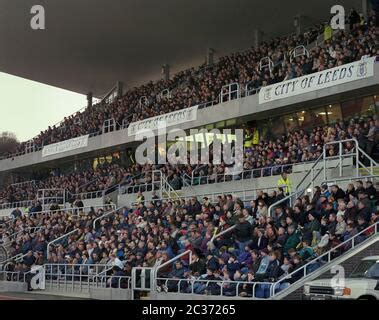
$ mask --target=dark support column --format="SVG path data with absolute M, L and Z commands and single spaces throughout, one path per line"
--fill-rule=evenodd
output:
M 263 35 L 262 31 L 261 31 L 257 29 L 255 29 L 254 32 L 254 37 L 253 41 L 254 45 L 254 48 L 259 48 L 260 44 L 262 41 Z
M 214 63 L 214 54 L 215 50 L 211 48 L 210 47 L 207 51 L 206 62 L 207 65 L 213 65 Z
M 369 1 L 367 0 L 361 0 L 361 11 L 365 20 L 367 21 L 369 9 Z
M 168 64 L 164 64 L 162 67 L 162 79 L 166 81 L 168 81 L 170 77 L 170 68 Z
M 116 86 L 117 94 L 117 98 L 121 98 L 123 94 L 123 82 L 119 81 L 117 81 Z
M 88 108 L 91 108 L 93 104 L 93 96 L 92 92 L 89 92 L 87 95 L 87 104 Z
M 300 35 L 302 31 L 302 19 L 301 15 L 298 15 L 294 17 L 294 23 L 295 31 L 297 35 Z

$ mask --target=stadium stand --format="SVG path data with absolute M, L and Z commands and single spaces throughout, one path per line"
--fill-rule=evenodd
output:
M 263 43 L 259 48 L 221 58 L 219 63 L 207 68 L 191 69 L 175 75 L 173 79 L 167 82 L 162 80 L 155 83 L 151 82 L 129 92 L 121 99 L 110 104 L 101 103 L 64 119 L 59 126 L 50 127 L 32 140 L 34 150 L 40 150 L 43 146 L 87 134 L 94 135 L 102 134 L 105 121 L 111 120 L 115 125 L 112 130 L 124 128 L 133 122 L 194 105 L 211 105 L 219 102 L 219 97 L 222 87 L 231 83 L 240 83 L 250 93 L 257 93 L 260 87 L 330 68 L 358 60 L 365 56 L 375 56 L 377 52 L 377 47 L 375 43 L 375 32 L 374 13 L 370 12 L 367 22 L 361 21 L 352 24 L 350 31 L 339 31 L 322 46 L 317 46 L 309 51 L 304 46 L 312 42 L 324 31 L 322 26 L 316 26 L 312 28 L 303 35 L 278 38 L 267 43 Z M 303 53 L 293 59 L 292 54 L 287 54 L 300 46 L 304 48 Z M 262 59 L 269 57 L 274 67 L 262 68 Z M 24 153 L 30 141 L 20 144 L 18 154 Z
M 1 219 L 0 242 L 6 254 L 0 262 L 0 282 L 25 284 L 31 291 L 36 268 L 43 268 L 46 287 L 67 292 L 86 291 L 92 298 L 97 289 L 120 289 L 122 299 L 142 298 L 146 296 L 161 298 L 172 293 L 183 299 L 207 296 L 233 298 L 268 299 L 295 289 L 301 282 L 324 267 L 358 250 L 378 236 L 379 228 L 377 166 L 379 124 L 376 113 L 361 114 L 362 118 L 339 118 L 323 123 L 311 122 L 307 128 L 288 129 L 285 133 L 260 135 L 258 142 L 254 135 L 256 127 L 245 126 L 243 173 L 225 175 L 225 165 L 161 165 L 122 163 L 118 158 L 94 164 L 87 162 L 77 170 L 41 170 L 34 176 L 20 177 L 0 190 L 0 207 L 14 209 L 9 216 Z M 367 57 L 377 56 L 374 20 L 372 13 L 366 21 L 350 21 L 350 31 L 336 31 L 332 37 L 308 50 L 305 46 L 315 43 L 325 29 L 317 25 L 303 35 L 278 38 L 248 51 L 221 58 L 217 64 L 181 72 L 169 81 L 152 82 L 128 92 L 119 100 L 109 103 L 101 103 L 65 119 L 59 126 L 50 127 L 33 139 L 33 152 L 44 146 L 87 134 L 94 135 L 104 134 L 104 121 L 113 120 L 113 130 L 125 129 L 130 123 L 198 104 L 204 107 L 219 103 L 224 84 L 239 83 L 247 95 L 257 94 L 261 87 L 331 68 Z M 250 179 L 266 178 L 274 175 L 277 182 L 274 186 L 252 192 L 246 197 L 236 197 L 231 190 L 211 199 L 206 193 L 196 196 L 178 194 L 182 188 Z M 84 199 L 101 198 L 116 191 L 121 194 L 130 194 L 137 199 L 131 206 L 116 207 L 109 199 L 101 206 L 86 207 Z M 326 161 L 331 158 L 340 160 L 338 169 L 342 172 L 342 158 L 350 158 L 354 174 L 340 179 L 328 176 Z M 299 183 L 291 183 L 293 164 L 310 163 L 311 168 Z M 299 47 L 305 50 L 297 57 L 286 54 Z M 273 65 L 261 68 L 262 60 L 268 57 Z M 168 183 L 170 192 L 162 193 L 162 180 Z M 26 142 L 18 147 L 18 155 L 25 153 Z M 144 195 L 153 192 L 148 201 Z M 20 207 L 28 207 L 24 213 Z

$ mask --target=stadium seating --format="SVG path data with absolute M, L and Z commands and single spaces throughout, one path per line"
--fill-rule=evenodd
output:
M 339 31 L 323 44 L 312 49 L 306 54 L 302 54 L 294 58 L 289 52 L 299 46 L 303 46 L 313 42 L 323 31 L 323 27 L 318 25 L 299 36 L 289 36 L 275 39 L 262 43 L 260 47 L 221 58 L 219 62 L 211 66 L 202 66 L 197 69 L 192 69 L 181 72 L 168 81 L 151 82 L 138 88 L 131 89 L 120 99 L 109 104 L 101 103 L 64 119 L 59 126 L 50 127 L 33 139 L 34 148 L 38 150 L 47 145 L 87 134 L 94 135 L 102 134 L 104 121 L 112 119 L 116 122 L 115 130 L 126 128 L 130 123 L 183 108 L 198 105 L 204 106 L 219 102 L 219 96 L 223 86 L 233 83 L 240 83 L 241 87 L 246 88 L 247 95 L 258 91 L 260 87 L 330 68 L 358 60 L 365 56 L 374 56 L 378 54 L 375 42 L 375 30 L 373 16 L 369 16 L 367 24 L 355 25 L 353 29 L 348 31 Z M 269 57 L 273 63 L 273 68 L 260 68 L 261 59 Z M 20 144 L 17 154 L 22 154 L 30 141 Z
M 325 126 L 314 125 L 311 131 L 297 130 L 278 136 L 253 141 L 253 128 L 246 128 L 243 173 L 225 175 L 225 165 L 178 165 L 124 164 L 118 161 L 99 163 L 95 168 L 90 164 L 70 172 L 58 169 L 32 178 L 22 178 L 0 189 L 0 208 L 15 208 L 10 217 L 1 220 L 0 243 L 7 253 L 7 258 L 0 262 L 0 274 L 8 281 L 24 281 L 30 285 L 31 268 L 44 265 L 47 279 L 55 281 L 90 281 L 90 275 L 103 279 L 106 287 L 130 289 L 133 270 L 146 268 L 156 271 L 152 290 L 167 293 L 262 299 L 284 290 L 328 262 L 323 254 L 328 253 L 328 259 L 338 257 L 352 249 L 349 239 L 354 238 L 354 244 L 363 243 L 376 232 L 379 221 L 377 175 L 355 177 L 345 190 L 327 180 L 310 191 L 307 187 L 316 181 L 312 175 L 303 175 L 313 179 L 305 189 L 286 185 L 284 172 L 291 176 L 293 164 L 314 162 L 326 151 L 326 156 L 352 154 L 357 147 L 351 141 L 324 146 L 332 142 L 354 139 L 368 156 L 373 155 L 378 143 L 371 140 L 379 127 L 378 118 L 368 118 L 366 122 L 358 119 L 343 119 Z M 338 31 L 327 42 L 309 49 L 309 54 L 292 57 L 287 53 L 300 45 L 313 43 L 322 31 L 318 25 L 303 35 L 278 38 L 264 43 L 258 48 L 221 58 L 217 64 L 179 72 L 172 80 L 153 82 L 129 91 L 119 100 L 109 103 L 101 103 L 65 119 L 58 127 L 50 127 L 34 139 L 36 150 L 46 145 L 86 134 L 94 135 L 103 134 L 103 123 L 114 118 L 117 130 L 126 128 L 130 123 L 190 106 L 217 103 L 223 86 L 239 82 L 246 95 L 257 93 L 261 87 L 358 60 L 365 56 L 378 55 L 372 17 L 366 24 L 357 25 L 348 31 Z M 226 193 L 214 201 L 205 197 L 172 196 L 168 193 L 163 200 L 155 195 L 147 202 L 143 194 L 157 189 L 155 173 L 158 169 L 173 190 L 205 184 L 225 183 L 231 180 L 262 178 L 273 175 L 278 175 L 277 189 L 269 192 L 258 192 L 247 201 Z M 115 191 L 136 195 L 135 206 L 116 208 L 105 204 L 99 208 L 85 208 L 81 200 L 104 196 Z M 260 68 L 261 58 L 270 57 L 274 64 L 272 68 Z M 46 202 L 40 203 L 40 190 L 46 190 Z M 26 144 L 22 142 L 17 150 L 24 153 Z M 63 190 L 63 194 L 54 195 L 52 190 Z M 19 210 L 21 206 L 29 207 L 25 213 Z M 73 205 L 65 209 L 66 201 Z

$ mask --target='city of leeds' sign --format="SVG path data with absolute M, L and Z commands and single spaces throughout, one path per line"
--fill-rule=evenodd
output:
M 370 77 L 374 75 L 374 69 L 375 57 L 370 58 L 365 58 L 358 61 L 319 72 L 285 81 L 264 87 L 260 90 L 259 97 L 259 103 L 261 104 L 301 94 L 318 90 L 345 83 Z

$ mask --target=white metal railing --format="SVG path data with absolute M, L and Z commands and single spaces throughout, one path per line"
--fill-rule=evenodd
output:
M 116 122 L 114 118 L 112 118 L 104 121 L 102 129 L 103 134 L 104 133 L 109 133 L 115 131 L 116 131 Z
M 294 48 L 294 49 L 290 51 L 290 62 L 292 62 L 294 58 L 295 59 L 300 56 L 305 56 L 309 58 L 310 55 L 308 50 L 304 45 L 300 45 Z
M 23 254 L 24 253 L 19 253 L 11 257 L 9 257 L 5 260 L 0 262 L 0 269 L 2 270 L 6 270 L 7 266 L 13 262 L 21 262 L 27 255 L 27 253 Z
M 95 219 L 94 218 L 93 225 L 93 229 L 96 230 L 96 226 L 97 222 L 103 219 L 104 219 L 104 218 L 116 213 L 124 207 L 115 208 L 116 206 L 114 205 L 114 209 L 107 212 L 100 216 Z
M 240 98 L 240 87 L 239 83 L 231 83 L 231 84 L 223 86 L 221 90 L 220 97 L 220 101 L 221 103 L 229 101 Z
M 274 67 L 274 64 L 270 57 L 268 56 L 265 57 L 261 58 L 260 62 L 259 63 L 259 70 L 261 71 L 265 69 L 266 68 L 268 68 L 271 73 Z
M 144 172 L 144 174 L 151 173 L 151 182 L 147 182 L 135 184 L 131 184 L 135 179 L 142 176 L 142 174 L 137 175 L 132 177 L 127 181 L 122 182 L 117 185 L 113 186 L 108 189 L 114 189 L 114 191 L 118 190 L 119 195 L 124 194 L 135 193 L 148 191 L 152 191 L 159 190 L 162 196 L 162 188 L 163 184 L 162 180 L 163 174 L 160 170 L 152 170 Z
M 46 227 L 42 226 L 39 226 L 31 227 L 29 226 L 13 233 L 8 236 L 8 240 L 5 244 L 3 241 L 2 245 L 7 249 L 11 246 L 13 241 L 16 241 L 19 237 L 19 235 L 21 235 L 25 233 L 32 234 L 33 234 L 42 230 Z
M 31 181 L 27 181 L 15 183 L 10 184 L 10 186 L 15 187 L 22 187 L 26 186 L 31 185 L 35 186 L 36 184 L 36 180 L 29 180 Z
M 98 190 L 96 191 L 83 192 L 81 193 L 75 194 L 71 194 L 72 198 L 76 198 L 80 197 L 82 200 L 87 199 L 94 199 L 103 198 L 105 190 Z
M 155 283 L 160 284 L 166 288 L 167 292 L 182 294 L 189 294 L 210 295 L 215 297 L 219 296 L 240 297 L 242 292 L 246 292 L 247 297 L 253 297 L 256 299 L 264 299 L 264 293 L 267 287 L 273 284 L 269 282 L 257 282 L 237 281 L 218 279 L 220 280 L 209 280 L 200 278 L 187 278 L 183 279 L 165 278 L 155 278 Z
M 87 213 L 91 212 L 92 209 L 97 210 L 101 209 L 103 210 L 107 210 L 110 206 L 110 208 L 114 208 L 117 206 L 114 204 L 105 204 L 103 205 L 99 205 L 79 207 L 62 208 L 54 210 L 44 210 L 37 212 L 34 213 L 36 214 L 41 215 L 51 215 L 57 213 L 63 213 L 65 212 L 74 215 L 79 215 L 77 214 L 81 212 L 83 213 Z
M 214 234 L 210 240 L 207 244 L 208 248 L 212 250 L 212 249 L 216 248 L 214 246 L 214 241 L 222 236 L 231 232 L 236 228 L 236 224 L 232 226 L 231 226 L 225 230 L 222 231 L 216 234 L 215 232 Z
M 180 200 L 188 200 L 194 198 L 202 198 L 207 197 L 211 203 L 218 203 L 218 197 L 226 194 L 230 194 L 237 198 L 241 199 L 243 201 L 250 201 L 256 198 L 257 192 L 261 191 L 267 192 L 279 189 L 277 186 L 272 186 L 274 187 L 258 188 L 234 189 L 226 191 L 203 192 L 203 193 L 187 195 L 180 195 L 175 199 Z M 156 201 L 167 201 L 173 199 L 169 196 L 165 196 L 167 197 L 163 197 L 153 200 Z M 137 200 L 130 203 L 132 207 L 138 204 Z M 145 200 L 148 201 L 150 200 Z
M 190 257 L 189 258 L 189 264 L 191 264 L 192 260 L 192 251 L 190 250 L 188 250 L 176 256 L 169 260 L 154 267 L 151 272 L 152 276 L 152 281 L 153 285 L 151 289 L 155 291 L 156 291 L 157 287 L 157 282 L 159 270 L 166 266 L 171 265 L 176 261 L 186 256 Z
M 66 191 L 65 189 L 57 188 L 47 188 L 43 189 L 38 189 L 36 197 L 37 197 L 37 201 L 39 201 L 43 209 L 47 206 L 52 202 L 64 206 L 66 201 Z
M 244 180 L 249 180 L 253 178 L 257 178 L 278 175 L 285 171 L 292 170 L 293 166 L 297 165 L 300 163 L 294 163 L 292 164 L 276 165 L 268 167 L 258 168 L 254 169 L 244 170 L 235 174 L 231 173 L 213 174 L 205 176 L 196 176 L 195 172 L 199 171 L 207 165 L 202 166 L 193 171 L 191 177 L 191 186 L 200 185 L 227 182 L 227 181 Z M 306 162 L 301 164 L 307 164 L 312 162 Z
M 182 257 L 192 252 L 189 250 L 163 264 L 154 270 L 154 286 L 153 290 L 157 290 L 157 287 L 164 287 L 166 292 L 181 294 L 191 294 L 235 297 L 245 297 L 248 299 L 273 299 L 277 294 L 281 294 L 290 289 L 293 284 L 311 274 L 319 268 L 331 262 L 335 259 L 349 252 L 364 243 L 372 237 L 378 235 L 379 231 L 379 223 L 375 223 L 344 242 L 332 248 L 328 251 L 316 257 L 291 273 L 274 282 L 252 280 L 250 281 L 233 281 L 220 278 L 219 280 L 208 280 L 201 277 L 183 278 L 179 279 L 166 277 L 157 277 L 160 268 L 173 263 Z M 244 295 L 240 294 L 244 291 Z
M 11 203 L 6 203 L 0 204 L 0 210 L 7 209 L 25 208 L 32 206 L 35 201 L 36 200 L 22 200 L 24 201 L 20 201 Z
M 339 173 L 342 177 L 342 164 L 344 159 L 349 158 L 353 158 L 355 161 L 356 176 L 358 177 L 360 168 L 362 168 L 367 171 L 368 174 L 373 175 L 374 173 L 374 169 L 379 166 L 379 164 L 374 161 L 369 155 L 360 148 L 357 139 L 344 139 L 346 140 L 334 141 L 325 143 L 323 150 L 323 155 L 324 163 L 324 167 L 326 160 L 331 159 L 338 159 L 339 163 L 340 172 Z M 328 155 L 327 150 L 330 145 L 333 149 L 333 145 L 338 147 L 338 153 L 335 155 Z M 344 144 L 349 143 L 354 144 L 354 148 L 348 153 L 344 153 Z M 363 163 L 364 159 L 369 162 L 369 166 Z M 326 174 L 324 171 L 324 177 L 326 180 Z
M 24 272 L 18 271 L 12 271 L 0 270 L 0 280 L 4 281 L 13 282 L 27 282 L 31 275 L 31 271 Z
M 51 246 L 56 244 L 58 242 L 64 239 L 73 234 L 78 232 L 81 229 L 77 228 L 51 241 L 47 244 L 47 259 L 49 259 L 50 255 L 50 250 Z
M 91 288 L 95 288 L 124 289 L 131 289 L 131 276 L 117 276 L 106 273 L 111 272 L 110 266 L 101 264 L 53 264 L 49 263 L 44 265 L 45 273 L 45 279 L 46 289 L 58 290 L 63 289 L 64 291 L 89 292 Z
M 259 88 L 254 87 L 251 87 L 251 84 L 255 82 L 254 81 L 250 81 L 246 83 L 244 89 L 244 93 L 245 97 L 257 94 L 259 93 L 262 87 L 262 86 L 257 87 Z
M 285 277 L 272 284 L 271 283 L 270 297 L 274 297 L 277 293 L 276 289 L 284 282 L 290 279 L 295 276 L 302 275 L 301 278 L 306 277 L 314 271 L 309 272 L 309 268 L 312 264 L 319 263 L 323 263 L 324 265 L 333 261 L 337 257 L 338 257 L 361 244 L 379 233 L 379 222 L 374 223 L 376 224 L 371 225 L 365 229 L 355 235 L 349 239 L 341 243 L 303 265 L 302 267 L 294 271 Z M 366 233 L 371 232 L 370 235 Z M 339 249 L 342 252 L 338 252 Z

